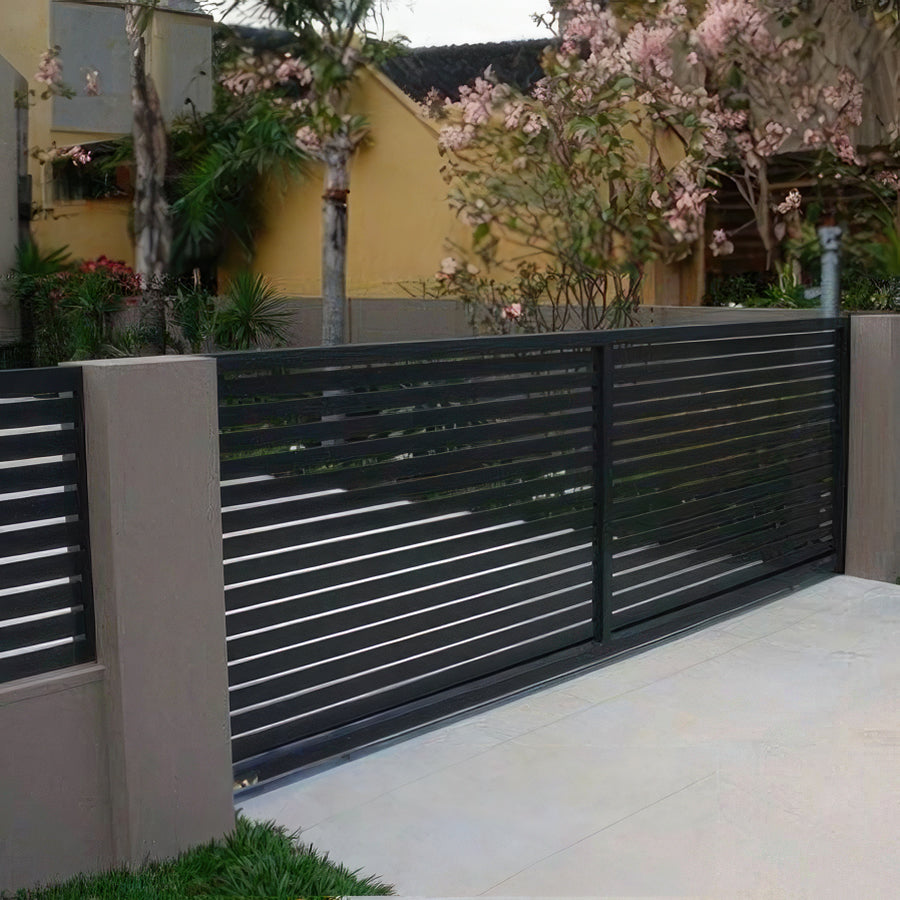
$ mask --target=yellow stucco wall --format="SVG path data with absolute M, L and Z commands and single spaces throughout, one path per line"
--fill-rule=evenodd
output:
M 353 106 L 366 114 L 371 126 L 371 140 L 358 152 L 352 164 L 350 189 L 347 278 L 348 295 L 358 298 L 404 296 L 437 272 L 441 259 L 449 253 L 448 240 L 466 246 L 470 234 L 449 208 L 446 200 L 448 189 L 439 171 L 443 162 L 438 152 L 437 128 L 420 114 L 417 105 L 384 76 L 367 71 L 361 76 Z M 286 191 L 274 182 L 265 189 L 265 223 L 257 238 L 256 255 L 251 268 L 268 276 L 283 293 L 312 298 L 320 295 L 322 172 L 314 167 L 306 180 L 291 184 Z M 644 303 L 698 304 L 702 287 L 702 253 L 678 266 L 654 265 L 645 280 Z M 224 268 L 224 277 L 245 263 L 235 255 Z M 518 253 L 510 245 L 509 256 Z
M 118 199 L 105 199 L 57 203 L 52 212 L 32 223 L 32 234 L 39 245 L 44 251 L 66 246 L 73 259 L 92 259 L 102 255 L 132 265 L 134 260 L 133 243 L 130 228 L 132 206 L 130 201 Z
M 455 229 L 456 219 L 445 203 L 446 187 L 440 175 L 440 159 L 437 148 L 437 132 L 431 124 L 419 116 L 415 104 L 381 75 L 362 73 L 353 106 L 365 112 L 371 126 L 371 137 L 352 162 L 349 204 L 348 261 L 348 292 L 353 296 L 403 296 L 400 283 L 414 283 L 433 276 L 439 267 L 448 234 Z M 254 269 L 266 274 L 286 293 L 302 296 L 320 295 L 322 171 L 314 166 L 306 180 L 291 184 L 285 192 L 273 182 L 266 191 L 266 222 L 258 237 Z M 232 258 L 230 269 L 241 263 Z

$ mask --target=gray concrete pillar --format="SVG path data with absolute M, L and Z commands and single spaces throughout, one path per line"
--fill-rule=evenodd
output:
M 219 492 L 217 399 L 215 361 L 198 357 L 157 357 L 83 363 L 91 551 L 97 625 L 98 662 L 105 667 L 105 716 L 114 857 L 130 864 L 171 855 L 231 830 L 233 814 L 227 683 L 221 523 Z
M 853 315 L 850 320 L 851 359 L 849 437 L 847 538 L 845 574 L 894 583 L 900 575 L 900 377 L 900 315 Z

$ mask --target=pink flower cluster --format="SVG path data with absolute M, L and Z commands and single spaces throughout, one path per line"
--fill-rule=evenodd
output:
M 62 66 L 59 57 L 61 51 L 58 45 L 43 52 L 40 57 L 39 67 L 34 77 L 35 81 L 45 85 L 50 93 L 60 93 L 64 86 L 62 79 Z
M 720 56 L 737 38 L 758 54 L 771 54 L 775 48 L 774 39 L 767 26 L 767 16 L 755 0 L 710 0 L 703 17 L 694 32 L 695 41 L 699 49 L 709 56 L 715 58 Z
M 663 217 L 676 241 L 680 243 L 688 243 L 696 240 L 701 236 L 705 214 L 707 200 L 716 193 L 713 189 L 700 187 L 692 178 L 684 165 L 680 164 L 673 172 L 676 183 L 670 198 L 671 205 L 663 212 Z
M 477 125 L 484 124 L 490 120 L 496 102 L 508 95 L 508 89 L 503 86 L 493 84 L 489 79 L 491 75 L 490 66 L 485 72 L 483 77 L 477 77 L 472 86 L 460 86 L 460 99 L 457 105 L 461 113 L 462 119 L 466 124 Z
M 783 201 L 775 207 L 776 211 L 781 215 L 786 215 L 800 208 L 802 199 L 800 192 L 796 189 L 792 189 L 788 193 Z
M 60 151 L 60 157 L 71 159 L 75 165 L 85 165 L 91 161 L 91 152 L 78 145 Z
M 308 67 L 289 53 L 285 54 L 267 52 L 257 56 L 248 55 L 223 73 L 220 83 L 224 89 L 237 96 L 242 96 L 292 84 L 306 87 L 313 83 L 313 73 Z

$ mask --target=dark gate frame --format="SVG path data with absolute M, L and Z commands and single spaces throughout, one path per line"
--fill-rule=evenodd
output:
M 441 341 L 337 348 L 336 359 L 350 358 L 356 363 L 408 360 L 425 347 L 460 348 L 476 345 L 486 351 L 493 347 L 514 350 L 590 348 L 592 359 L 594 482 L 593 642 L 577 645 L 367 717 L 237 762 L 234 773 L 238 780 L 251 776 L 261 782 L 346 754 L 500 700 L 609 663 L 659 641 L 679 635 L 754 604 L 778 597 L 831 573 L 843 573 L 845 544 L 849 385 L 849 330 L 846 318 L 739 325 L 636 329 L 623 331 Z M 615 350 L 617 345 L 652 344 L 834 331 L 835 405 L 829 444 L 833 454 L 831 552 L 807 563 L 765 575 L 734 590 L 726 590 L 665 617 L 663 621 L 630 632 L 614 634 L 610 599 L 613 565 L 611 502 L 612 492 L 612 439 Z M 221 372 L 267 356 L 263 354 L 220 354 L 220 407 L 223 402 Z M 317 359 L 325 357 L 323 347 L 302 351 L 274 351 Z

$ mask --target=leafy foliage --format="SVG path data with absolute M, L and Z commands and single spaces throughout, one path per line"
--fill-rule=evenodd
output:
M 216 342 L 220 347 L 232 350 L 247 350 L 287 343 L 287 329 L 291 313 L 284 307 L 284 298 L 259 274 L 241 272 L 234 277 L 226 290 L 225 303 L 216 316 L 214 328 Z
M 375 877 L 363 875 L 331 861 L 328 856 L 298 842 L 298 836 L 272 823 L 256 823 L 238 815 L 235 830 L 223 839 L 195 848 L 170 861 L 148 864 L 135 871 L 119 869 L 95 876 L 81 875 L 59 885 L 19 891 L 14 900 L 182 900 L 187 897 L 228 900 L 295 900 L 299 897 L 334 897 L 352 895 L 389 895 L 393 889 Z

